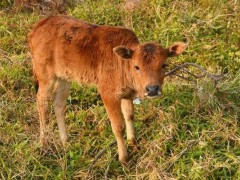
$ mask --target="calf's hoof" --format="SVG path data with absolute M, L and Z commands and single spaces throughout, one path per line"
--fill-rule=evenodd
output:
M 119 156 L 118 159 L 121 164 L 125 166 L 128 164 L 128 155 L 124 156 Z
M 64 137 L 60 137 L 61 142 L 64 147 L 67 145 L 68 137 L 66 136 L 62 136 Z
M 129 146 L 133 146 L 137 145 L 137 143 L 135 139 L 130 139 L 128 140 L 127 141 Z
M 48 137 L 40 137 L 40 142 L 39 140 L 40 144 L 41 147 L 48 146 L 49 145 L 49 141 Z

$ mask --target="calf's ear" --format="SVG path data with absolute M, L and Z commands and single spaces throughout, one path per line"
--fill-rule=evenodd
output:
M 176 56 L 184 52 L 187 46 L 187 44 L 182 42 L 179 42 L 175 43 L 168 48 L 167 47 L 168 52 L 168 55 L 169 57 Z
M 133 55 L 133 50 L 130 49 L 124 46 L 118 46 L 114 48 L 113 47 L 113 52 L 117 55 L 126 60 L 131 59 Z

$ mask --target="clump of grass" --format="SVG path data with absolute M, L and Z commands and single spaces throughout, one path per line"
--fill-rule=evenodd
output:
M 69 9 L 69 14 L 76 17 L 93 23 L 126 26 L 134 30 L 142 42 L 149 41 L 161 42 L 163 46 L 167 46 L 176 41 L 188 38 L 189 46 L 186 53 L 178 59 L 174 58 L 169 61 L 170 67 L 185 61 L 195 62 L 205 67 L 212 72 L 227 73 L 226 78 L 218 83 L 216 87 L 209 79 L 199 80 L 195 85 L 177 78 L 165 78 L 164 96 L 156 100 L 147 100 L 135 106 L 137 147 L 129 147 L 130 158 L 129 167 L 124 167 L 115 159 L 116 147 L 108 148 L 106 153 L 97 161 L 88 177 L 94 179 L 103 179 L 108 166 L 108 177 L 114 179 L 238 179 L 240 175 L 239 162 L 240 152 L 239 148 L 240 142 L 239 116 L 240 112 L 239 92 L 240 82 L 239 72 L 240 58 L 239 41 L 240 37 L 238 32 L 240 12 L 240 6 L 234 1 L 166 1 L 160 0 L 144 1 L 131 12 L 124 10 L 124 1 L 108 1 L 104 0 L 96 1 L 86 0 Z M 105 109 L 95 87 L 72 85 L 70 96 L 67 103 L 66 120 L 69 136 L 69 143 L 65 149 L 60 144 L 54 114 L 51 106 L 49 119 L 53 132 L 50 136 L 51 143 L 48 147 L 40 148 L 38 141 L 39 124 L 35 100 L 35 94 L 32 81 L 31 62 L 28 51 L 26 37 L 34 22 L 43 17 L 39 12 L 31 12 L 8 13 L 2 10 L 0 22 L 0 121 L 0 175 L 2 179 L 79 179 L 87 177 L 87 171 L 96 154 L 102 149 L 107 147 L 114 139 Z M 0 7 L 9 9 L 10 1 L 2 1 Z

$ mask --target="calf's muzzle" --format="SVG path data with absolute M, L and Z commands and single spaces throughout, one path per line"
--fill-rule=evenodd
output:
M 146 86 L 146 95 L 149 96 L 159 96 L 160 94 L 160 86 L 158 85 L 150 85 Z

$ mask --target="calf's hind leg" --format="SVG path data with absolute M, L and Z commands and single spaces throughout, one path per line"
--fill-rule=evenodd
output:
M 59 131 L 60 139 L 64 146 L 67 140 L 67 135 L 65 123 L 65 114 L 66 102 L 69 92 L 70 86 L 70 82 L 66 81 L 67 80 L 58 79 L 55 84 L 54 91 L 55 91 L 54 102 L 54 108 L 57 120 L 58 127 Z
M 43 145 L 47 143 L 47 134 L 49 129 L 48 125 L 47 116 L 47 112 L 49 101 L 50 96 L 51 92 L 52 85 L 52 81 L 38 81 L 37 101 L 37 106 L 39 115 L 40 123 L 40 143 Z

